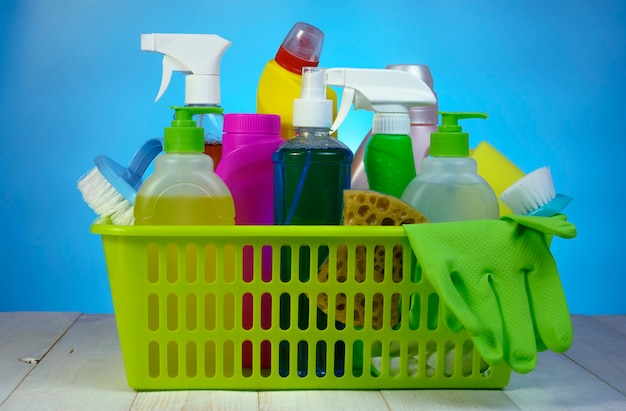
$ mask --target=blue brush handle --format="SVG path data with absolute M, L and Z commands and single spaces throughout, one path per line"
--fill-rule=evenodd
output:
M 572 197 L 565 195 L 561 194 L 557 194 L 554 199 L 550 201 L 544 205 L 526 214 L 529 215 L 551 217 L 559 213 L 572 201 Z
M 143 182 L 142 178 L 148 166 L 153 160 L 163 149 L 163 139 L 151 139 L 142 145 L 132 158 L 128 167 L 124 167 L 110 158 L 104 155 L 97 156 L 94 161 L 99 171 L 106 180 L 127 200 L 133 205 L 137 191 Z
M 128 172 L 134 174 L 140 181 L 147 168 L 154 159 L 163 149 L 163 139 L 155 138 L 147 141 L 135 154 L 131 160 L 127 168 Z

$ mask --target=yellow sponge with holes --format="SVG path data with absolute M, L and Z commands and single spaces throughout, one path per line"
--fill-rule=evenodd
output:
M 417 210 L 398 198 L 371 190 L 344 190 L 343 225 L 396 226 L 407 224 L 428 223 L 427 219 Z M 365 281 L 367 258 L 365 247 L 357 247 L 355 254 L 355 272 L 356 280 L 360 282 Z M 385 254 L 384 247 L 376 246 L 374 250 L 374 281 L 381 282 L 384 278 Z M 373 312 L 372 325 L 373 329 L 381 329 L 383 317 L 383 300 L 381 294 L 376 294 L 369 307 Z M 342 282 L 346 280 L 347 274 L 347 249 L 344 245 L 337 248 L 337 281 Z M 358 294 L 355 299 L 354 306 L 354 326 L 363 328 L 365 317 L 366 303 L 362 294 Z M 402 278 L 402 246 L 396 246 L 393 251 L 393 257 L 392 276 L 394 281 L 399 282 Z M 340 293 L 336 300 L 336 320 L 345 323 L 347 314 L 345 309 L 346 303 L 346 296 Z M 329 273 L 328 261 L 326 261 L 318 272 L 318 279 L 323 282 L 327 281 Z M 319 308 L 328 313 L 328 299 L 326 295 L 319 295 L 317 303 Z M 390 327 L 395 327 L 399 322 L 399 310 L 392 310 Z M 399 306 L 399 296 L 394 295 L 391 300 L 391 304 L 395 307 Z

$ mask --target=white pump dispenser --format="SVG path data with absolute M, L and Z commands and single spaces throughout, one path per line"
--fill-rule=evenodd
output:
M 352 103 L 355 110 L 363 109 L 375 112 L 372 130 L 373 134 L 366 148 L 364 165 L 370 188 L 399 198 L 406 186 L 416 175 L 412 149 L 412 142 L 409 136 L 410 126 L 409 111 L 411 107 L 435 105 L 437 100 L 432 90 L 422 79 L 406 71 L 390 69 L 335 68 L 326 70 L 326 81 L 329 86 L 338 86 L 343 88 L 341 103 L 335 122 L 331 127 L 331 131 L 336 130 L 346 117 Z

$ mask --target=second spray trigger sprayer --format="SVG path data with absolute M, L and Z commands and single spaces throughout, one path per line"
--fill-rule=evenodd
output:
M 342 87 L 343 92 L 337 117 L 330 130 L 336 130 L 346 117 L 351 105 L 354 104 L 354 110 L 363 109 L 374 112 L 372 131 L 373 135 L 365 148 L 364 163 L 369 188 L 399 198 L 407 185 L 416 175 L 410 132 L 409 107 L 434 105 L 437 99 L 431 88 L 420 78 L 406 71 L 391 69 L 334 68 L 326 70 L 326 80 L 328 85 Z
M 197 126 L 204 129 L 204 152 L 212 158 L 216 168 L 221 158 L 222 151 L 223 111 L 220 106 L 220 64 L 223 53 L 233 43 L 217 35 L 211 34 L 141 34 L 141 50 L 164 53 L 161 85 L 155 101 L 159 100 L 166 90 L 175 71 L 186 73 L 185 82 L 185 106 L 205 106 L 220 109 L 205 113 L 201 113 L 194 116 Z

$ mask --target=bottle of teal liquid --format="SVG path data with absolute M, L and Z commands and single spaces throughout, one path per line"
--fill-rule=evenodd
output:
M 330 136 L 333 102 L 326 97 L 325 69 L 304 67 L 301 98 L 294 100 L 293 121 L 295 137 L 287 141 L 273 154 L 274 170 L 274 219 L 276 225 L 340 225 L 342 216 L 343 204 L 343 191 L 350 188 L 351 165 L 354 154 L 345 144 Z M 280 375 L 285 376 L 297 369 L 299 376 L 307 373 L 308 352 L 316 349 L 316 371 L 318 375 L 326 375 L 325 347 L 321 345 L 312 348 L 300 343 L 297 347 L 287 347 L 286 342 L 279 347 Z M 305 247 L 294 250 L 284 247 L 281 251 L 281 282 L 292 281 L 292 275 L 298 275 L 299 282 L 305 282 L 318 273 L 310 271 L 310 260 L 311 250 Z M 298 304 L 298 319 L 290 319 L 288 302 L 281 298 L 280 317 L 280 329 L 306 329 L 320 326 L 320 322 L 326 322 L 326 315 L 318 309 L 318 324 L 309 324 L 309 299 L 303 294 L 293 304 Z M 299 252 L 299 268 L 297 274 L 291 272 L 291 253 Z M 321 266 L 329 254 L 327 248 L 317 249 L 317 267 Z M 298 349 L 298 364 L 288 364 L 289 350 Z
M 488 115 L 481 113 L 464 113 L 442 112 L 440 125 L 437 132 L 431 134 L 430 157 L 422 160 L 420 174 L 408 184 L 402 195 L 401 199 L 420 211 L 430 222 L 441 222 L 480 219 L 497 219 L 499 215 L 499 207 L 497 198 L 492 188 L 477 172 L 477 164 L 475 160 L 469 157 L 469 134 L 462 131 L 462 127 L 458 125 L 458 120 L 474 118 L 486 119 Z

